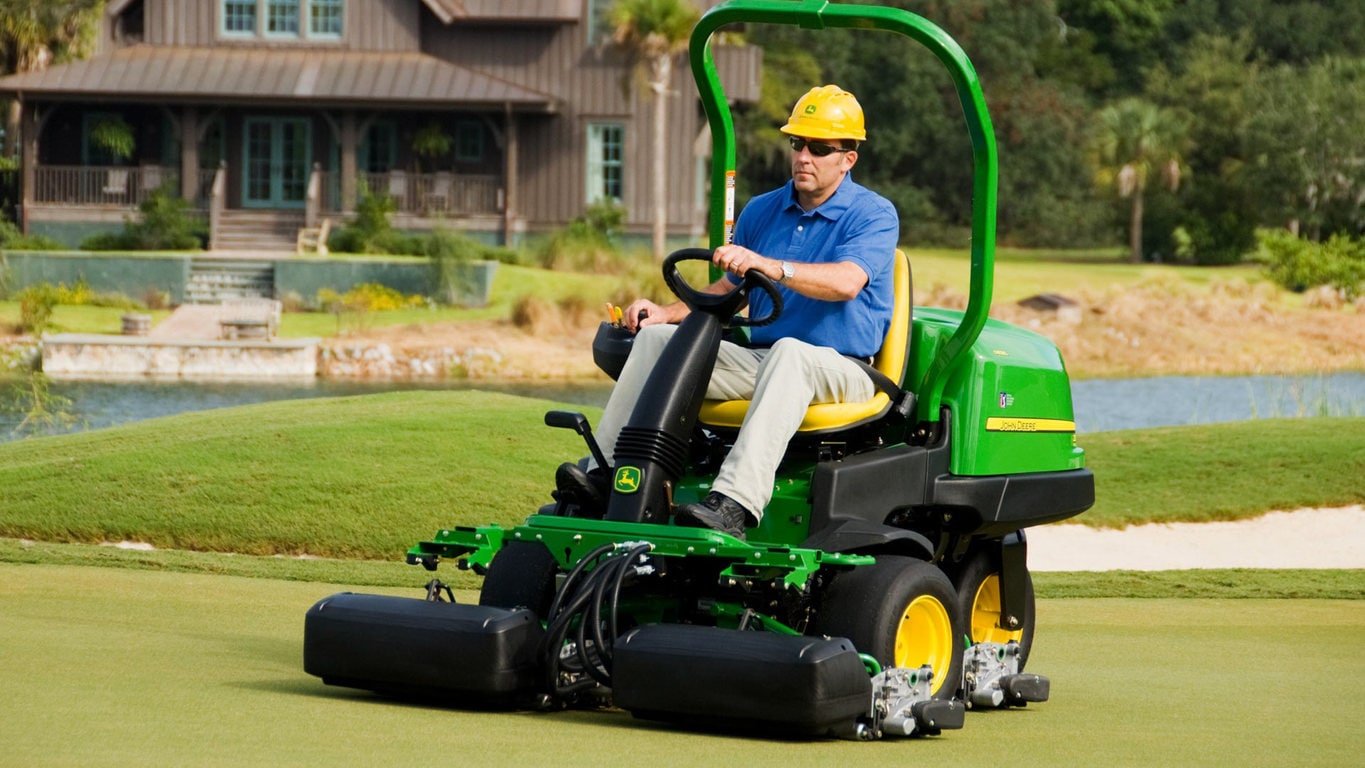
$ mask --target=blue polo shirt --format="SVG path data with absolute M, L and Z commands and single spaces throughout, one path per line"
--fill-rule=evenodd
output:
M 893 266 L 899 231 L 898 215 L 890 201 L 858 184 L 848 174 L 830 199 L 810 212 L 804 211 L 797 202 L 792 182 L 750 200 L 736 222 L 733 241 L 766 257 L 794 262 L 799 273 L 802 263 L 831 263 L 847 261 L 857 264 L 868 275 L 869 283 L 850 301 L 825 301 L 806 297 L 779 285 L 784 305 L 783 314 L 771 325 L 750 329 L 754 346 L 767 346 L 784 337 L 794 337 L 815 345 L 831 347 L 848 356 L 871 357 L 879 350 L 891 320 L 894 302 Z M 764 291 L 754 291 L 750 298 L 750 318 L 767 316 L 772 302 Z

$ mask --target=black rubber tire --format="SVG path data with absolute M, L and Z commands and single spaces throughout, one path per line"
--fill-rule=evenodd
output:
M 964 560 L 952 580 L 957 594 L 959 615 L 963 617 L 967 633 L 973 643 L 988 642 L 1006 643 L 1011 640 L 1018 641 L 1020 648 L 1019 658 L 1020 672 L 1024 668 L 1031 650 L 1035 625 L 1035 596 L 1031 574 L 1025 570 L 1025 599 L 1019 628 L 1011 630 L 999 626 L 1000 606 L 999 576 L 1000 570 L 997 558 L 989 551 L 977 550 Z
M 556 575 L 560 567 L 554 557 L 544 545 L 534 542 L 513 541 L 506 544 L 494 557 L 488 567 L 480 594 L 479 605 L 506 608 L 529 608 L 544 620 L 553 599 Z
M 855 568 L 833 576 L 816 597 L 816 610 L 811 634 L 849 638 L 858 651 L 873 656 L 884 668 L 895 667 L 917 668 L 927 663 L 934 669 L 933 696 L 937 699 L 949 699 L 955 695 L 961 683 L 963 656 L 961 640 L 964 631 L 956 593 L 949 578 L 935 565 L 914 558 L 901 556 L 879 556 L 874 564 Z

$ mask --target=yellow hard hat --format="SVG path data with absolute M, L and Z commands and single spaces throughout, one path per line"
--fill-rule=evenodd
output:
M 794 106 L 788 121 L 780 130 L 785 133 L 809 138 L 824 139 L 850 139 L 858 141 L 866 140 L 863 111 L 854 95 L 832 84 L 813 88 L 800 98 Z

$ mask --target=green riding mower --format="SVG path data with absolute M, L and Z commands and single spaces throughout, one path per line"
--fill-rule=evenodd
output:
M 700 293 L 680 277 L 679 262 L 710 259 L 709 249 L 680 250 L 664 261 L 664 281 L 693 310 L 673 335 L 611 457 L 602 455 L 584 415 L 557 411 L 546 415 L 548 426 L 575 429 L 613 480 L 608 497 L 593 503 L 567 487 L 518 527 L 447 528 L 408 551 L 407 562 L 435 571 L 443 559 L 484 576 L 478 606 L 455 603 L 450 588 L 430 578 L 424 599 L 344 593 L 318 601 L 305 616 L 304 668 L 326 683 L 473 707 L 617 706 L 638 716 L 700 727 L 807 736 L 930 735 L 962 726 L 967 707 L 1010 707 L 1048 699 L 1048 678 L 1024 672 L 1034 633 L 1034 600 L 1023 529 L 1080 514 L 1094 503 L 1093 479 L 1076 444 L 1068 375 L 1055 345 L 1030 331 L 990 320 L 997 160 L 992 129 L 974 71 L 959 47 L 938 27 L 904 10 L 811 1 L 735 0 L 705 14 L 691 36 L 690 59 L 713 138 L 711 245 L 728 242 L 734 216 L 735 150 L 731 119 L 708 46 L 713 31 L 732 22 L 868 28 L 899 32 L 925 45 L 946 65 L 957 87 L 975 149 L 971 298 L 965 311 L 911 307 L 910 264 L 897 252 L 895 318 L 869 373 L 879 390 L 869 402 L 812 405 L 789 447 L 761 522 L 742 537 L 673 523 L 675 508 L 704 498 L 749 404 L 703 400 L 721 339 L 737 327 L 768 322 L 781 310 L 781 293 L 753 270 L 728 296 Z M 630 349 L 629 333 L 605 323 L 593 345 L 599 365 L 614 375 Z M 742 317 L 752 291 L 768 293 L 774 306 L 768 317 Z

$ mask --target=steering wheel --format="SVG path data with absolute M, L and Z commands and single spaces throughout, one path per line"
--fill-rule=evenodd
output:
M 748 270 L 741 281 L 733 290 L 723 294 L 710 294 L 692 288 L 683 278 L 676 267 L 679 262 L 694 260 L 711 262 L 712 250 L 700 248 L 685 248 L 674 252 L 665 258 L 662 267 L 665 282 L 672 292 L 693 311 L 700 311 L 718 317 L 723 325 L 757 327 L 768 325 L 779 317 L 783 308 L 781 294 L 770 278 L 756 269 Z M 772 310 L 762 318 L 745 318 L 736 314 L 747 304 L 749 293 L 755 288 L 762 290 L 771 298 Z

